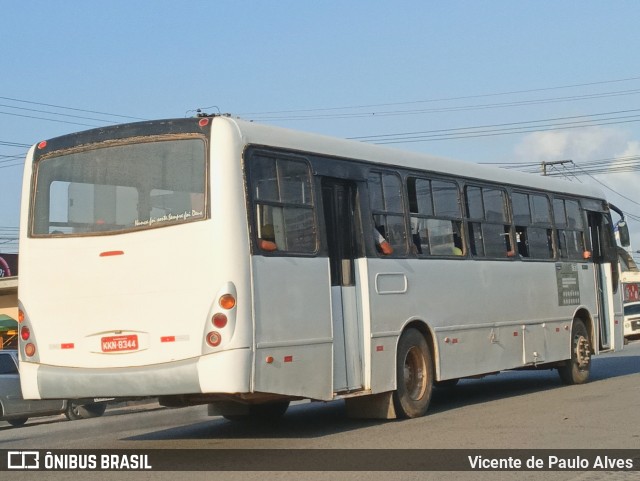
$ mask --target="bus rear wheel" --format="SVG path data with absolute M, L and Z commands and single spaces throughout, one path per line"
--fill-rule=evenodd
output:
M 74 420 L 87 419 L 102 416 L 106 410 L 106 403 L 93 403 L 79 404 L 69 401 L 64 415 L 70 420 Z
M 396 370 L 397 387 L 393 394 L 393 398 L 396 415 L 401 418 L 416 418 L 424 415 L 428 408 L 433 388 L 433 363 L 428 345 L 422 333 L 412 327 L 403 333 L 398 344 Z
M 568 385 L 581 384 L 585 383 L 588 379 L 590 374 L 591 360 L 591 347 L 587 328 L 582 320 L 575 319 L 573 323 L 572 330 L 571 358 L 558 368 L 558 372 L 563 383 Z

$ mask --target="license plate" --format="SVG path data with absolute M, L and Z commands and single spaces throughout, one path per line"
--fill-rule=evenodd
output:
M 118 336 L 102 337 L 101 344 L 102 352 L 119 352 L 136 350 L 139 348 L 138 335 L 122 335 Z

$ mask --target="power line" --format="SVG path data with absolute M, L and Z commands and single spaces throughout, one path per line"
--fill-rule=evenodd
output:
M 351 140 L 372 141 L 379 141 L 384 144 L 386 140 L 392 140 L 397 141 L 402 140 L 423 139 L 452 136 L 455 135 L 469 135 L 477 133 L 494 132 L 535 128 L 545 128 L 557 126 L 591 123 L 595 121 L 601 122 L 612 120 L 621 120 L 636 119 L 640 117 L 640 109 L 628 109 L 630 110 L 615 111 L 575 116 L 559 117 L 515 122 L 463 127 L 455 128 L 408 132 L 389 134 L 380 134 L 364 136 L 350 137 Z M 589 117 L 599 117 L 630 113 L 637 112 L 639 114 L 597 119 L 589 119 Z M 587 119 L 585 120 L 574 120 L 576 119 Z M 532 124 L 542 124 L 538 126 Z
M 15 163 L 17 164 L 4 165 L 0 165 L 0 169 L 15 167 L 23 167 L 24 164 L 22 163 Z
M 6 115 L 24 118 L 28 118 L 40 120 L 50 121 L 60 123 L 90 127 L 100 127 L 100 125 L 81 123 L 69 121 L 58 119 L 53 119 L 28 115 L 18 114 L 17 113 L 5 112 L 0 111 L 0 115 Z
M 471 105 L 422 109 L 398 110 L 370 112 L 343 113 L 312 115 L 304 115 L 281 117 L 276 116 L 266 117 L 253 116 L 252 120 L 269 121 L 290 121 L 313 120 L 323 120 L 346 119 L 399 116 L 410 115 L 419 115 L 431 113 L 458 112 L 476 110 L 485 110 L 498 108 L 515 107 L 574 101 L 625 95 L 635 95 L 640 94 L 640 89 L 614 93 L 594 94 L 565 97 L 560 97 L 547 99 L 525 100 L 488 104 Z
M 92 110 L 81 109 L 77 108 L 64 106 L 45 103 L 26 100 L 8 97 L 0 96 L 0 99 L 5 100 L 9 100 L 15 102 L 24 103 L 33 105 L 37 105 L 61 109 L 79 112 L 82 112 L 96 114 L 107 116 L 123 118 L 143 121 L 148 119 L 124 115 L 111 113 Z
M 442 140 L 453 140 L 518 134 L 583 128 L 639 122 L 640 120 L 640 115 L 628 117 L 621 117 L 609 119 L 576 121 L 574 122 L 544 124 L 536 126 L 519 126 L 500 128 L 492 128 L 484 129 L 481 127 L 471 127 L 464 129 L 451 129 L 452 131 L 448 132 L 419 135 L 402 134 L 383 134 L 388 138 L 375 141 L 372 137 L 370 141 L 375 144 L 392 144 L 411 143 Z M 357 137 L 352 139 L 361 140 Z M 395 135 L 398 137 L 389 137 Z
M 4 146 L 15 147 L 30 147 L 30 145 L 28 144 L 19 143 L 7 141 L 0 141 L 0 145 Z
M 613 192 L 620 197 L 636 205 L 640 206 L 640 203 L 639 203 L 632 199 L 618 192 L 603 182 L 596 178 L 591 174 L 585 171 L 583 171 L 583 172 L 593 180 L 605 188 Z M 582 171 L 583 170 L 577 164 L 572 161 L 572 164 L 578 169 Z
M 492 97 L 547 91 L 589 86 L 617 83 L 640 80 L 640 77 L 630 77 L 628 78 L 618 79 L 594 82 L 565 85 L 564 86 L 546 87 L 532 89 L 508 91 L 504 92 L 451 97 L 390 103 L 381 103 L 361 105 L 357 105 L 309 109 L 285 110 L 261 112 L 252 112 L 241 114 L 247 116 L 258 115 L 288 114 L 292 113 L 319 112 L 341 110 L 350 110 L 367 108 L 384 107 L 415 104 L 440 102 Z
M 101 122 L 112 123 L 114 124 L 119 122 L 112 120 L 106 120 L 93 117 L 89 117 L 76 115 L 67 114 L 37 109 L 31 109 L 23 107 L 18 107 L 4 104 L 0 104 L 0 107 L 8 108 L 25 111 L 31 112 L 42 113 L 59 116 L 87 120 L 91 120 Z

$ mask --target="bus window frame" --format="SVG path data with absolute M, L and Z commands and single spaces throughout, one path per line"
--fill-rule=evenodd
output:
M 322 203 L 318 199 L 318 192 L 317 180 L 310 157 L 301 153 L 294 153 L 284 149 L 270 148 L 263 146 L 247 145 L 242 155 L 242 167 L 244 175 L 245 199 L 250 240 L 250 255 L 258 255 L 266 257 L 282 257 L 313 258 L 322 255 L 326 240 L 324 232 L 320 229 L 319 218 Z M 300 162 L 306 164 L 309 181 L 311 203 L 309 209 L 312 213 L 312 227 L 315 233 L 315 247 L 313 251 L 286 250 L 278 249 L 271 250 L 261 247 L 258 224 L 259 220 L 257 212 L 258 206 L 286 207 L 295 204 L 284 202 L 258 199 L 253 191 L 254 183 L 254 175 L 250 163 L 257 157 L 265 157 L 283 161 Z
M 551 209 L 553 218 L 554 240 L 556 247 L 556 260 L 559 262 L 583 262 L 581 263 L 593 262 L 592 257 L 585 258 L 585 254 L 591 251 L 592 247 L 590 238 L 587 234 L 589 227 L 586 211 L 579 197 L 575 197 L 563 195 L 556 195 L 555 193 L 551 195 Z M 563 257 L 561 254 L 562 250 L 560 239 L 560 231 L 581 232 L 582 244 L 582 253 L 574 257 L 568 256 Z M 570 228 L 567 218 L 567 212 L 566 201 L 575 202 L 578 206 L 578 211 L 582 225 L 582 229 Z M 557 199 L 563 201 L 563 207 L 565 218 L 565 225 L 559 225 L 556 218 L 556 211 L 554 203 Z
M 467 257 L 469 252 L 468 243 L 466 239 L 465 219 L 463 207 L 463 195 L 459 180 L 454 177 L 446 177 L 437 175 L 427 171 L 406 172 L 403 178 L 403 188 L 407 197 L 406 206 L 409 223 L 409 233 L 410 251 L 419 259 L 435 258 L 440 259 L 463 259 Z M 447 221 L 458 224 L 458 234 L 461 245 L 461 253 L 459 254 L 452 252 L 448 254 L 435 254 L 431 252 L 431 244 L 428 243 L 430 253 L 420 252 L 415 244 L 412 220 L 414 218 L 426 221 L 431 220 Z M 438 214 L 433 190 L 433 182 L 449 183 L 454 185 L 456 190 L 456 201 L 458 209 L 458 217 Z M 430 193 L 431 213 L 427 214 L 411 211 L 411 197 L 409 191 L 409 182 L 411 178 L 416 181 L 420 180 L 429 182 Z M 416 202 L 419 206 L 418 196 L 416 191 Z
M 549 227 L 551 238 L 551 255 L 545 258 L 533 256 L 523 256 L 519 254 L 516 241 L 515 247 L 517 258 L 525 262 L 556 262 L 559 257 L 557 243 L 558 242 L 553 214 L 553 196 L 546 192 L 521 188 L 522 187 L 515 187 L 509 190 L 509 200 L 511 204 L 511 210 L 513 227 L 515 234 L 517 240 L 517 227 L 520 227 L 515 218 L 515 210 L 513 200 L 514 194 L 528 195 L 530 222 L 524 227 L 528 228 L 532 227 L 537 228 Z M 531 196 L 535 196 L 544 197 L 547 201 L 549 224 L 543 226 L 542 224 L 536 224 L 532 218 L 531 203 Z
M 515 234 L 512 211 L 511 210 L 511 194 L 509 189 L 505 186 L 500 184 L 473 180 L 466 180 L 462 186 L 463 216 L 463 221 L 465 225 L 466 238 L 469 254 L 472 259 L 479 260 L 492 260 L 513 261 L 519 258 L 515 249 Z M 506 236 L 504 256 L 495 256 L 487 254 L 484 239 L 485 235 L 483 227 L 485 225 L 498 226 L 502 225 L 505 231 L 502 235 Z M 484 193 L 485 189 L 490 190 L 497 190 L 502 192 L 503 210 L 505 217 L 501 222 L 487 219 L 487 214 Z M 482 218 L 471 217 L 469 210 L 468 188 L 479 188 L 482 201 Z M 470 224 L 479 225 L 481 229 L 482 243 L 483 252 L 481 254 L 472 252 L 474 243 L 471 239 L 473 231 Z M 510 249 L 507 248 L 506 242 L 508 241 Z
M 370 257 L 385 258 L 410 258 L 415 257 L 411 245 L 413 245 L 409 238 L 410 228 L 409 222 L 407 194 L 404 182 L 404 177 L 399 169 L 389 168 L 385 168 L 376 164 L 369 167 L 366 173 L 366 190 L 367 194 L 365 215 L 370 219 L 371 228 L 370 243 L 373 249 L 368 253 Z M 378 231 L 374 219 L 375 215 L 390 216 L 398 216 L 402 214 L 404 231 L 403 235 L 404 241 L 404 252 L 398 252 L 393 243 L 394 251 L 390 254 L 384 254 L 375 246 L 374 231 Z M 393 176 L 399 181 L 400 193 L 401 211 L 395 211 L 375 209 L 372 204 L 373 200 L 370 177 L 375 174 L 381 175 L 381 181 L 385 175 Z M 383 191 L 384 197 L 384 184 L 381 184 Z M 387 239 L 387 236 L 383 236 Z
M 138 137 L 125 137 L 114 140 L 105 145 L 98 139 L 74 146 L 63 145 L 59 148 L 42 153 L 36 152 L 33 157 L 30 183 L 31 189 L 29 201 L 27 238 L 63 238 L 96 237 L 118 235 L 193 223 L 211 219 L 210 180 L 211 163 L 210 152 L 211 143 L 208 132 L 185 131 L 178 133 L 156 134 L 151 133 Z M 53 233 L 43 234 L 34 232 L 36 219 L 36 194 L 38 190 L 38 175 L 42 162 L 72 154 L 95 151 L 95 150 L 128 145 L 155 143 L 167 141 L 179 141 L 189 139 L 197 139 L 202 141 L 204 145 L 204 197 L 203 216 L 170 223 L 163 223 L 152 225 L 139 225 L 117 230 L 70 233 Z M 54 140 L 49 143 L 55 145 Z M 49 197 L 45 201 L 49 204 Z M 89 130 L 88 135 L 93 132 Z M 47 214 L 50 215 L 49 208 Z

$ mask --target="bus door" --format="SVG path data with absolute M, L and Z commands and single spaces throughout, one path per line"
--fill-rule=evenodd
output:
M 599 346 L 601 350 L 612 349 L 612 327 L 615 321 L 614 296 L 619 279 L 618 275 L 617 252 L 613 238 L 613 231 L 610 219 L 607 215 L 601 212 L 587 211 L 590 240 L 595 271 L 597 294 L 599 334 L 600 341 Z
M 331 283 L 334 361 L 333 373 L 334 377 L 333 386 L 335 392 L 362 389 L 363 382 L 362 367 L 361 338 L 356 285 L 358 276 L 355 270 L 355 260 L 358 250 L 358 242 L 356 221 L 357 215 L 356 186 L 354 182 L 324 177 L 322 181 L 322 196 L 324 212 L 325 230 L 327 238 L 330 265 Z

